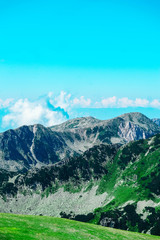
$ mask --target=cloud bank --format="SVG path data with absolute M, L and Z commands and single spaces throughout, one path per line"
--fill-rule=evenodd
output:
M 55 95 L 51 92 L 47 95 L 37 100 L 32 101 L 26 98 L 24 99 L 8 99 L 4 100 L 0 99 L 0 112 L 2 109 L 4 113 L 3 113 L 1 121 L 2 125 L 2 128 L 11 127 L 17 127 L 23 125 L 29 125 L 38 123 L 42 124 L 46 126 L 50 126 L 61 123 L 69 119 L 78 116 L 73 116 L 73 110 L 80 108 L 123 108 L 132 107 L 155 108 L 160 109 L 160 99 L 154 99 L 150 101 L 147 99 L 138 98 L 134 99 L 131 99 L 127 97 L 119 98 L 115 96 L 104 98 L 99 101 L 95 102 L 89 98 L 85 98 L 84 96 L 77 97 L 73 97 L 70 93 L 68 93 L 61 91 L 59 95 Z
M 146 99 L 136 98 L 135 100 L 127 98 L 127 97 L 122 98 L 118 98 L 114 96 L 115 97 L 107 98 L 102 100 L 99 106 L 101 105 L 103 107 L 111 107 L 109 108 L 114 107 L 119 108 L 136 107 L 147 107 L 151 106 L 151 103 Z M 155 101 L 159 102 L 158 100 Z
M 69 119 L 73 108 L 76 107 L 89 107 L 91 102 L 90 99 L 85 99 L 83 95 L 79 98 L 74 98 L 69 94 L 61 90 L 60 95 L 56 96 L 51 92 L 46 96 L 41 98 L 38 100 L 32 101 L 26 98 L 24 99 L 20 99 L 16 100 L 12 99 L 7 99 L 4 101 L 0 99 L 0 109 L 6 109 L 7 113 L 2 118 L 2 128 L 11 127 L 16 127 L 24 125 L 30 125 L 38 123 L 42 124 L 46 126 L 50 126 L 61 123 Z

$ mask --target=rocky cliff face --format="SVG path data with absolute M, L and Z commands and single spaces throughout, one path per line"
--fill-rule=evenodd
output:
M 147 138 L 159 132 L 160 132 L 160 127 L 151 120 L 139 113 L 129 113 L 113 119 L 101 121 L 91 117 L 85 118 L 81 118 L 70 120 L 60 125 L 48 128 L 38 124 L 33 126 L 24 126 L 14 130 L 10 130 L 0 134 L 0 168 L 13 171 L 23 170 L 27 170 L 33 167 L 40 167 L 53 164 L 59 161 L 64 160 L 70 157 L 80 155 L 88 149 L 96 145 L 105 144 L 124 144 L 131 141 Z
M 42 125 L 36 125 L 32 126 L 24 126 L 19 128 L 15 130 L 10 130 L 0 134 L 0 168 L 13 171 L 20 170 L 26 170 L 32 167 L 39 167 L 47 165 L 52 164 L 60 160 L 65 156 L 67 157 L 71 155 L 71 151 L 66 144 L 62 136 L 56 132 L 51 131 L 51 129 L 43 127 Z
M 128 113 L 130 114 L 125 114 L 113 119 L 109 120 L 98 120 L 94 118 L 90 117 L 86 118 L 79 118 L 71 120 L 59 125 L 50 128 L 54 131 L 61 132 L 68 132 L 78 134 L 82 142 L 84 141 L 90 144 L 91 142 L 97 144 L 106 143 L 110 144 L 119 143 L 123 144 L 132 141 L 147 138 L 157 133 L 160 131 L 160 127 L 147 117 L 140 113 Z M 82 144 L 85 146 L 85 143 Z
M 159 118 L 155 118 L 151 120 L 159 126 L 160 126 L 160 119 Z

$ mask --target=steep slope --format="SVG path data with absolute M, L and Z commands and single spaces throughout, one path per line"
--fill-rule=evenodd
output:
M 103 145 L 96 146 L 86 151 L 82 156 L 78 156 L 56 164 L 54 166 L 50 166 L 35 170 L 31 170 L 24 174 L 15 175 L 10 173 L 6 173 L 7 177 L 2 179 L 0 189 L 1 196 L 0 201 L 0 212 L 8 212 L 28 214 L 37 214 L 57 216 L 84 221 L 88 221 L 105 226 L 119 228 L 125 230 L 135 231 L 160 235 L 160 197 L 160 133 L 148 139 L 131 142 L 123 146 L 115 145 Z
M 111 200 L 105 207 L 97 209 L 95 212 L 94 222 L 98 223 L 104 226 L 110 226 L 126 230 L 128 229 L 133 231 L 146 232 L 157 235 L 160 235 L 160 200 L 159 196 L 160 192 L 160 136 L 159 134 L 147 140 L 142 140 L 130 143 L 122 147 L 118 152 L 114 160 L 114 165 L 111 165 L 108 169 L 108 174 L 101 179 L 98 190 L 99 193 L 108 192 L 108 196 Z
M 67 157 L 71 155 L 72 150 L 68 148 L 63 138 L 61 133 L 54 132 L 50 130 L 50 129 L 38 124 L 33 126 L 24 126 L 14 130 L 9 130 L 5 132 L 0 134 L 0 168 L 12 171 L 29 169 L 31 167 L 39 167 L 48 165 L 57 162 L 63 158 L 63 155 Z

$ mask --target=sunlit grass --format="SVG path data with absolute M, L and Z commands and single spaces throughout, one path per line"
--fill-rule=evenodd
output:
M 53 239 L 60 240 L 76 240 L 81 239 L 88 240 L 86 239 L 101 240 L 105 239 L 130 240 L 139 240 L 144 239 L 148 240 L 155 239 L 160 239 L 160 237 L 130 232 L 108 228 L 103 227 L 92 224 L 78 222 L 65 219 L 41 216 L 17 215 L 11 214 L 0 214 L 0 240 L 29 240 L 36 239 L 41 240 L 39 239 L 46 240 Z

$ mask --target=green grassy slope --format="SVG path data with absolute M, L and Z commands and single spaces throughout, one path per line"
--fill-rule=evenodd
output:
M 111 200 L 106 206 L 95 210 L 96 215 L 92 223 L 100 223 L 102 219 L 110 219 L 110 221 L 114 222 L 114 227 L 120 229 L 141 232 L 146 232 L 150 231 L 151 234 L 160 235 L 160 200 L 159 196 L 160 190 L 160 134 L 159 134 L 149 139 L 132 142 L 120 148 L 114 159 L 114 164 L 108 165 L 108 175 L 103 176 L 99 185 L 98 193 L 108 192 Z M 138 206 L 142 205 L 142 211 L 138 211 Z
M 65 219 L 55 218 L 51 217 L 37 216 L 22 215 L 4 214 L 0 214 L 0 240 L 17 240 L 21 239 L 25 240 L 36 239 L 40 240 L 41 239 L 47 240 L 50 239 L 55 240 L 53 239 L 60 240 L 70 240 L 74 239 L 76 240 L 81 239 L 88 240 L 86 239 L 101 240 L 106 239 L 129 240 L 133 240 L 131 239 L 138 240 L 144 239 L 153 240 L 160 239 L 160 237 L 142 234 L 113 229 L 114 228 L 107 228 L 91 224 L 78 222 Z

